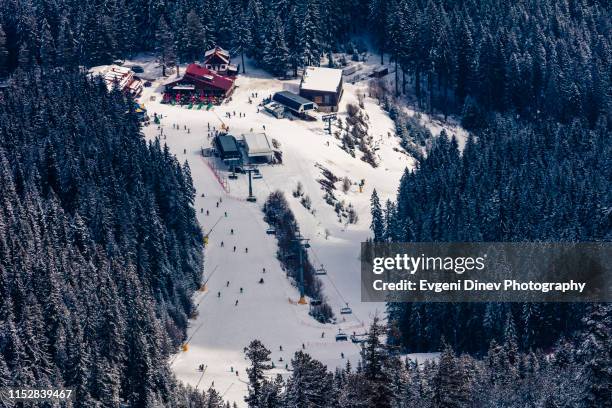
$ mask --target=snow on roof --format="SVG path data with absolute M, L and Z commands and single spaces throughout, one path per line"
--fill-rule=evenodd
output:
M 300 88 L 306 90 L 329 92 L 337 92 L 340 83 L 342 79 L 342 70 L 338 69 L 318 67 L 306 67 L 303 76 Z
M 225 56 L 229 56 L 229 52 L 218 46 L 215 47 L 205 52 L 205 56 L 208 56 L 214 53 L 218 53 Z
M 189 76 L 195 79 L 208 83 L 217 88 L 227 91 L 233 87 L 234 83 L 232 79 L 224 76 L 220 75 L 213 71 L 194 63 L 188 65 L 187 69 L 186 69 L 184 78 Z
M 124 89 L 132 83 L 134 78 L 133 73 L 129 68 L 119 66 L 115 65 L 111 65 L 104 75 L 104 79 L 106 83 L 109 90 L 113 88 L 116 82 L 120 89 Z
M 249 156 L 258 155 L 266 155 L 274 153 L 271 146 L 265 133 L 248 133 L 243 135 L 248 151 Z
M 208 60 L 208 58 L 214 55 L 216 55 L 222 59 L 225 63 L 229 63 L 229 59 L 230 55 L 228 51 L 225 50 L 220 47 L 217 46 L 212 49 L 206 51 L 205 54 L 205 59 Z

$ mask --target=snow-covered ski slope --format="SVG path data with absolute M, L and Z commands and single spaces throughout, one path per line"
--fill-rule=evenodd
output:
M 196 190 L 196 208 L 199 221 L 205 233 L 210 232 L 210 240 L 205 252 L 205 279 L 209 278 L 206 292 L 196 292 L 195 302 L 198 306 L 198 316 L 190 321 L 188 333 L 188 350 L 177 353 L 171 360 L 172 368 L 180 380 L 202 389 L 214 386 L 228 400 L 243 406 L 247 377 L 243 350 L 253 338 L 260 339 L 272 352 L 272 359 L 277 367 L 268 374 L 287 373 L 285 367 L 294 352 L 303 348 L 332 369 L 358 360 L 360 348 L 350 342 L 335 342 L 335 335 L 339 329 L 348 334 L 365 332 L 373 316 L 384 312 L 384 303 L 360 303 L 359 246 L 370 234 L 370 196 L 375 187 L 382 200 L 394 199 L 402 172 L 414 165 L 412 159 L 401 151 L 390 119 L 371 98 L 365 98 L 365 109 L 369 117 L 370 131 L 377 144 L 380 167 L 374 168 L 360 159 L 360 151 L 355 159 L 339 147 L 340 142 L 325 132 L 323 121 L 310 122 L 275 118 L 256 107 L 263 98 L 283 89 L 297 90 L 298 81 L 280 81 L 252 67 L 239 76 L 232 100 L 209 111 L 161 104 L 159 80 L 140 97 L 152 118 L 154 113 L 163 115 L 160 128 L 153 123 L 143 130 L 149 141 L 163 133 L 162 140 L 180 160 L 189 162 Z M 298 221 L 303 236 L 311 240 L 310 257 L 315 266 L 324 265 L 329 274 L 322 278 L 325 293 L 338 319 L 337 325 L 322 325 L 308 315 L 308 306 L 297 305 L 298 291 L 287 279 L 276 258 L 276 242 L 273 235 L 267 235 L 261 206 L 270 192 L 278 189 L 283 190 Z M 250 131 L 265 132 L 270 140 L 277 139 L 283 154 L 283 165 L 260 166 L 263 179 L 252 180 L 257 203 L 247 202 L 248 180 L 244 174 L 223 188 L 211 167 L 212 159 L 202 157 L 201 149 L 210 146 L 208 125 L 219 129 L 222 123 L 229 126 L 229 133 L 237 136 Z M 354 182 L 366 180 L 362 193 L 354 183 L 345 195 L 337 182 L 336 197 L 354 205 L 360 217 L 357 224 L 347 225 L 339 223 L 336 213 L 322 198 L 324 193 L 316 179 L 323 178 L 319 164 L 341 178 L 347 176 Z M 357 103 L 357 94 L 367 94 L 367 83 L 346 84 L 338 116 L 345 117 L 346 103 Z M 313 215 L 291 194 L 299 181 L 312 201 Z M 340 308 L 349 304 L 353 311 L 352 315 L 340 315 Z M 203 373 L 197 370 L 201 363 L 207 368 Z M 252 105 L 247 99 L 256 92 Z

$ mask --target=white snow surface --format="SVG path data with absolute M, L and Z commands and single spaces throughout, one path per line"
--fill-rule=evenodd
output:
M 303 79 L 301 84 L 301 88 L 307 90 L 327 92 L 336 92 L 342 78 L 342 70 L 338 69 L 321 67 L 306 67 L 303 74 Z
M 382 200 L 394 199 L 404 169 L 414 167 L 413 159 L 401 150 L 391 120 L 371 98 L 365 98 L 365 105 L 381 165 L 375 169 L 361 159 L 360 151 L 355 159 L 339 148 L 340 142 L 324 131 L 324 123 L 275 118 L 256 105 L 264 98 L 280 90 L 296 87 L 300 80 L 284 81 L 275 79 L 248 64 L 247 74 L 238 76 L 237 87 L 230 101 L 209 111 L 161 104 L 161 77 L 145 90 L 139 101 L 144 103 L 150 117 L 155 113 L 163 115 L 160 126 L 152 124 L 144 128 L 145 138 L 152 140 L 159 135 L 181 162 L 188 161 L 196 190 L 195 205 L 199 222 L 211 239 L 205 250 L 204 280 L 208 279 L 206 292 L 198 292 L 194 295 L 198 316 L 190 321 L 187 351 L 179 351 L 170 360 L 172 369 L 180 380 L 202 389 L 214 386 L 225 399 L 243 406 L 247 388 L 246 361 L 243 350 L 252 339 L 260 339 L 272 352 L 271 357 L 276 366 L 268 375 L 286 374 L 285 365 L 297 350 L 303 349 L 332 369 L 344 366 L 349 359 L 354 366 L 359 358 L 360 347 L 350 342 L 336 342 L 334 336 L 340 330 L 348 334 L 365 332 L 374 315 L 384 316 L 384 304 L 360 302 L 360 243 L 370 236 L 370 197 L 375 187 Z M 311 240 L 310 259 L 315 266 L 324 265 L 329 275 L 323 276 L 324 292 L 338 319 L 338 324 L 320 324 L 308 315 L 308 306 L 295 304 L 299 293 L 283 272 L 276 257 L 276 237 L 267 234 L 261 206 L 270 192 L 278 189 L 283 191 L 298 221 L 302 235 Z M 278 141 L 283 154 L 283 165 L 259 166 L 263 178 L 252 180 L 257 203 L 247 202 L 248 178 L 243 174 L 236 180 L 228 180 L 227 188 L 223 187 L 213 169 L 216 159 L 203 157 L 200 152 L 211 145 L 208 127 L 218 129 L 224 123 L 233 135 L 255 132 L 265 132 L 269 139 Z M 346 176 L 354 183 L 345 195 L 337 182 L 336 197 L 353 205 L 360 217 L 356 225 L 341 225 L 332 207 L 322 199 L 324 193 L 317 181 L 322 175 L 319 164 L 341 178 Z M 346 84 L 337 116 L 346 118 L 346 103 L 357 103 L 357 94 L 367 95 L 367 83 Z M 311 199 L 314 216 L 291 194 L 299 181 Z M 339 311 L 347 302 L 353 310 L 352 315 L 341 315 Z M 356 184 L 365 179 L 365 186 L 361 194 Z M 421 361 L 432 356 L 424 354 L 413 356 Z M 207 367 L 203 374 L 196 369 L 201 363 Z M 248 99 L 256 92 L 254 103 L 249 105 Z M 265 284 L 257 283 L 263 276 Z

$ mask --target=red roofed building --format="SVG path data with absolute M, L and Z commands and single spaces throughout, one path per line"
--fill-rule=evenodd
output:
M 234 88 L 234 79 L 223 76 L 214 71 L 204 67 L 198 64 L 192 63 L 187 68 L 184 74 L 180 77 L 171 79 L 165 86 L 166 94 L 175 95 L 179 94 L 184 95 L 204 97 L 226 98 L 231 94 Z

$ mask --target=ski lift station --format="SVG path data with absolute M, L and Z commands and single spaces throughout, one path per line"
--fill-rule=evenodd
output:
M 234 165 L 240 163 L 242 160 L 242 156 L 237 143 L 235 137 L 227 134 L 220 134 L 215 137 L 214 143 L 217 150 L 221 159 L 224 162 L 229 165 Z
M 243 137 L 246 152 L 250 162 L 253 163 L 267 163 L 272 161 L 274 157 L 274 152 L 265 133 L 245 133 Z
M 275 93 L 272 97 L 273 101 L 281 105 L 287 110 L 299 117 L 302 117 L 309 111 L 317 109 L 317 105 L 313 102 L 297 94 L 293 93 L 289 91 L 281 91 Z
M 343 93 L 343 71 L 340 69 L 317 67 L 309 67 L 305 68 L 303 76 L 300 85 L 300 96 L 312 101 L 317 104 L 319 111 L 332 112 L 336 112 Z

